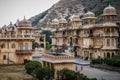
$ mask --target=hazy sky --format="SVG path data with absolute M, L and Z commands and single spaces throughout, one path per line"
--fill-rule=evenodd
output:
M 49 8 L 54 4 L 60 0 L 0 0 L 0 27 L 1 27 L 6 24 L 7 26 L 10 22 L 11 20 L 14 24 L 18 18 L 19 20 L 20 18 L 20 20 L 24 18 L 24 15 L 27 19 L 29 18 L 48 9 Z

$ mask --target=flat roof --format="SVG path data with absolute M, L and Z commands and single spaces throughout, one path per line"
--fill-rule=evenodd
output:
M 46 62 L 55 63 L 74 63 L 75 62 L 73 58 L 73 60 L 54 60 L 42 58 L 41 60 Z

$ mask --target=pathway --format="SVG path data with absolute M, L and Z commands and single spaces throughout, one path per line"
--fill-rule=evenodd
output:
M 84 66 L 82 71 L 80 72 L 86 75 L 91 78 L 97 78 L 99 80 L 103 80 L 101 79 L 105 80 L 103 79 L 108 80 L 120 80 L 120 73 L 112 71 L 105 70 L 89 67 L 91 66 Z M 80 68 L 77 69 L 80 71 Z M 80 66 L 80 65 L 79 64 L 79 66 Z

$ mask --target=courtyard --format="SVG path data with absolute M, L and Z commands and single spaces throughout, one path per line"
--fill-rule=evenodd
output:
M 118 72 L 110 71 L 101 69 L 95 68 L 90 67 L 89 64 L 90 61 L 86 61 L 79 59 L 75 59 L 76 63 L 78 63 L 79 60 L 79 64 L 76 64 L 75 63 L 75 67 L 74 67 L 76 71 L 78 71 L 84 74 L 90 78 L 97 78 L 99 80 L 120 80 L 120 73 Z M 81 64 L 82 66 L 82 71 L 81 68 Z

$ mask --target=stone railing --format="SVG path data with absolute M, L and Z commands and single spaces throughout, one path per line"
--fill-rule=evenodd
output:
M 116 37 L 120 35 L 117 33 L 96 33 L 92 35 L 94 36 L 97 37 L 95 36 L 101 37 L 112 36 L 116 36 Z
M 0 36 L 0 39 L 31 39 L 35 37 L 31 35 L 15 35 L 13 36 Z
M 55 54 L 57 55 L 48 54 L 44 54 L 46 55 L 43 55 L 43 58 L 47 59 L 56 60 L 71 60 L 75 58 L 73 56 L 63 55 L 57 54 L 59 55 Z
M 14 52 L 18 55 L 21 55 L 32 54 L 34 50 L 16 50 L 16 52 Z
M 102 26 L 116 26 L 118 25 L 114 22 L 106 22 L 102 24 L 104 25 Z

